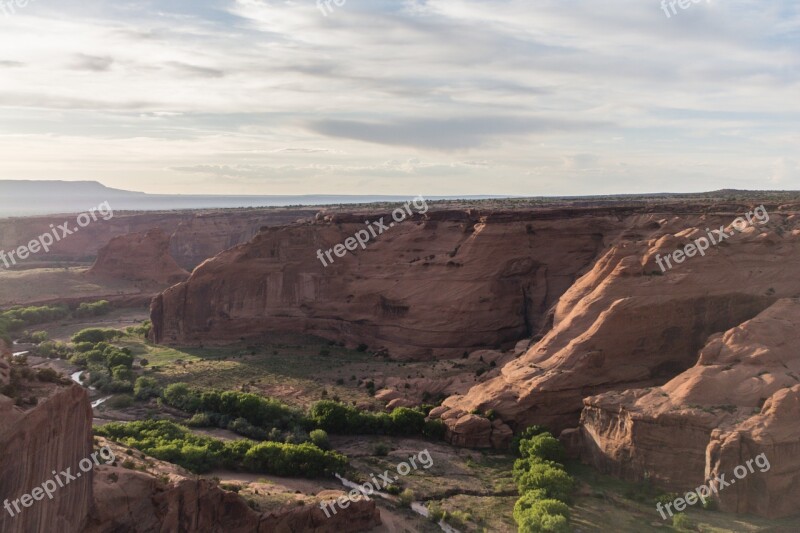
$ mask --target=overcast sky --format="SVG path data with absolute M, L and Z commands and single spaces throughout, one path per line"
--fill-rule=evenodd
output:
M 340 194 L 458 195 L 463 194 L 558 195 L 712 190 L 721 188 L 800 189 L 800 4 L 795 0 L 704 0 L 667 17 L 659 0 L 347 0 L 324 15 L 315 0 L 277 1 L 255 0 L 36 0 L 0 19 L 0 179 L 98 180 L 109 186 L 155 193 Z

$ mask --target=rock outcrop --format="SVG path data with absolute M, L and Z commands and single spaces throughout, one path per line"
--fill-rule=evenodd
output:
M 724 473 L 731 485 L 719 491 L 717 498 L 721 510 L 776 518 L 796 514 L 800 501 L 800 425 L 800 352 L 800 301 L 785 299 L 776 303 L 753 319 L 711 338 L 701 352 L 697 364 L 661 387 L 607 393 L 585 399 L 578 440 L 570 431 L 571 447 L 578 446 L 581 458 L 603 471 L 631 480 L 648 479 L 669 490 L 686 492 Z M 766 460 L 748 469 L 745 463 L 763 453 Z M 740 465 L 748 470 L 743 477 L 733 473 Z
M 139 281 L 150 282 L 162 285 L 173 284 L 186 280 L 190 274 L 179 266 L 169 252 L 170 242 L 169 236 L 159 229 L 153 229 L 145 232 L 126 235 L 113 238 L 106 246 L 99 250 L 97 259 L 86 275 L 92 276 Z
M 262 227 L 288 224 L 304 218 L 313 218 L 319 209 L 313 208 L 267 208 L 261 209 L 212 210 L 198 212 L 186 211 L 138 213 L 122 212 L 114 213 L 112 218 L 96 213 L 97 219 L 55 242 L 47 254 L 39 253 L 20 263 L 21 266 L 40 263 L 87 262 L 95 258 L 99 250 L 113 238 L 133 233 L 140 233 L 156 228 L 171 236 L 170 252 L 181 267 L 190 270 L 203 261 L 232 246 L 249 241 Z M 10 250 L 26 244 L 43 234 L 51 232 L 66 221 L 72 221 L 67 229 L 74 230 L 74 214 L 0 219 L 0 250 Z
M 116 533 L 122 531 L 133 533 L 169 532 L 180 531 L 190 533 L 266 533 L 289 532 L 328 533 L 352 533 L 369 530 L 381 524 L 379 511 L 374 501 L 357 501 L 328 518 L 319 506 L 303 506 L 283 512 L 261 514 L 251 509 L 244 500 L 232 492 L 225 491 L 206 480 L 179 479 L 166 483 L 148 474 L 117 467 L 101 467 L 96 477 L 94 490 L 96 499 L 90 522 L 84 533 Z
M 228 250 L 199 266 L 188 281 L 171 288 L 156 298 L 152 307 L 153 337 L 157 342 L 183 344 L 238 341 L 272 331 L 294 331 L 314 334 L 353 345 L 364 344 L 375 350 L 387 349 L 391 355 L 424 358 L 458 355 L 470 349 L 509 347 L 541 329 L 547 323 L 547 312 L 557 299 L 596 258 L 608 238 L 615 239 L 626 226 L 615 210 L 543 210 L 485 214 L 468 211 L 433 211 L 395 225 L 365 245 L 323 267 L 316 251 L 327 251 L 365 228 L 364 220 L 390 222 L 388 214 L 338 215 L 310 223 L 265 229 L 250 242 Z
M 660 385 L 695 364 L 699 350 L 710 335 L 727 330 L 760 313 L 779 298 L 800 295 L 800 280 L 786 269 L 800 259 L 800 228 L 797 216 L 772 211 L 768 225 L 757 224 L 711 248 L 702 256 L 693 257 L 662 272 L 655 261 L 707 233 L 700 228 L 727 226 L 725 232 L 733 232 L 729 224 L 738 214 L 642 218 L 581 278 L 560 299 L 554 313 L 552 329 L 522 357 L 506 365 L 498 378 L 473 387 L 466 395 L 450 397 L 443 404 L 458 413 L 485 412 L 489 409 L 515 429 L 541 423 L 555 432 L 577 426 L 585 397 L 607 391 L 632 389 Z M 452 430 L 455 417 L 447 417 Z
M 91 407 L 85 390 L 76 385 L 65 387 L 49 387 L 47 394 L 39 398 L 37 407 L 26 410 L 16 407 L 12 399 L 0 394 L 0 494 L 11 502 L 13 516 L 5 509 L 0 509 L 0 531 L 7 533 L 26 533 L 34 531 L 82 532 L 92 501 L 92 471 L 83 473 L 54 492 L 52 500 L 46 497 L 26 508 L 19 502 L 21 513 L 16 513 L 12 502 L 21 498 L 46 481 L 54 479 L 53 470 L 59 473 L 69 468 L 75 475 L 79 462 L 93 453 L 91 431 Z

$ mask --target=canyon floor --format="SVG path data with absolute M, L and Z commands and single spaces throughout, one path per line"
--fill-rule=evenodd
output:
M 204 389 L 245 390 L 276 398 L 301 407 L 321 398 L 336 398 L 378 410 L 384 405 L 364 387 L 364 383 L 414 379 L 451 382 L 457 378 L 476 383 L 475 371 L 491 367 L 473 356 L 435 362 L 399 362 L 340 346 L 314 336 L 287 333 L 271 335 L 262 342 L 220 347 L 181 347 L 156 345 L 143 339 L 126 337 L 117 343 L 132 350 L 138 360 L 148 359 L 142 374 L 154 378 L 162 385 L 186 381 Z M 471 450 L 426 440 L 372 436 L 332 437 L 332 448 L 350 457 L 352 467 L 366 479 L 390 469 L 418 451 L 429 449 L 435 464 L 428 470 L 415 471 L 401 480 L 399 487 L 412 490 L 419 502 L 437 501 L 445 511 L 468 513 L 469 521 L 458 523 L 459 531 L 512 533 L 517 530 L 511 511 L 518 496 L 511 475 L 515 455 L 487 450 Z M 660 519 L 651 500 L 658 491 L 640 484 L 621 481 L 572 460 L 566 468 L 578 480 L 579 486 L 570 518 L 575 532 L 655 532 L 673 529 Z M 344 487 L 335 480 L 312 480 L 218 470 L 202 476 L 239 494 L 265 512 L 280 512 L 300 506 L 319 506 L 321 494 L 336 494 Z M 772 520 L 693 509 L 686 513 L 696 530 L 712 533 L 796 531 L 796 519 Z M 48 332 L 50 339 L 67 342 L 79 330 L 94 327 L 121 329 L 141 324 L 150 316 L 146 307 L 118 308 L 103 317 L 61 320 L 39 325 L 36 329 Z M 372 529 L 375 533 L 436 532 L 441 528 L 400 505 L 397 496 L 376 498 L 384 525 Z M 158 416 L 185 423 L 186 415 L 155 402 L 114 409 L 110 400 L 94 408 L 94 425 L 101 426 L 112 421 L 132 421 Z M 181 468 L 142 454 L 136 450 L 111 442 L 117 456 L 126 462 L 124 468 L 146 472 L 155 477 L 173 474 L 195 477 Z M 32 368 L 52 367 L 68 375 L 80 370 L 63 361 L 29 357 Z M 241 437 L 225 429 L 194 429 L 199 434 L 229 440 Z

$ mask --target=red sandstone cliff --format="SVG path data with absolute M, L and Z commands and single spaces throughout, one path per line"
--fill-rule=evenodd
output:
M 438 211 L 397 224 L 361 248 L 325 267 L 317 257 L 317 249 L 327 250 L 365 228 L 365 219 L 376 220 L 385 215 L 336 215 L 332 220 L 265 229 L 250 242 L 225 251 L 197 268 L 188 281 L 169 289 L 154 300 L 152 314 L 154 340 L 164 343 L 193 343 L 226 342 L 255 337 L 267 331 L 300 331 L 354 344 L 363 343 L 374 349 L 387 348 L 392 355 L 427 357 L 459 354 L 477 348 L 507 347 L 545 326 L 547 311 L 601 251 L 608 235 L 616 236 L 625 225 L 614 212 L 544 211 L 481 214 L 461 211 Z
M 335 515 L 327 518 L 320 506 L 306 506 L 279 513 L 259 513 L 251 509 L 244 500 L 234 493 L 225 491 L 206 480 L 179 479 L 165 483 L 148 474 L 116 467 L 100 467 L 95 484 L 96 503 L 88 526 L 83 533 L 116 533 L 123 531 L 130 533 L 174 532 L 201 533 L 277 533 L 281 532 L 326 533 L 353 533 L 369 530 L 381 524 L 379 511 L 374 501 L 355 501 Z
M 482 412 L 492 408 L 499 417 L 519 428 L 542 423 L 555 432 L 577 425 L 585 396 L 602 392 L 661 384 L 696 363 L 696 354 L 711 334 L 725 330 L 755 316 L 779 298 L 800 295 L 800 280 L 786 269 L 800 259 L 800 233 L 797 216 L 775 212 L 766 226 L 753 227 L 710 249 L 704 257 L 696 256 L 661 275 L 654 256 L 668 254 L 706 232 L 692 229 L 728 225 L 736 215 L 709 215 L 644 219 L 596 263 L 593 268 L 562 296 L 555 310 L 553 329 L 523 356 L 503 367 L 500 377 L 472 388 L 466 395 L 449 398 L 441 415 L 448 420 L 455 442 L 460 434 L 452 422 L 476 409 Z
M 186 211 L 137 213 L 123 212 L 114 213 L 112 218 L 105 220 L 101 217 L 60 240 L 52 245 L 50 252 L 33 256 L 19 264 L 24 266 L 41 262 L 75 261 L 82 262 L 90 261 L 112 238 L 132 233 L 140 233 L 156 228 L 171 236 L 170 249 L 172 255 L 182 268 L 191 269 L 204 260 L 234 245 L 248 241 L 262 227 L 292 223 L 299 219 L 313 217 L 318 210 L 313 208 L 274 208 L 264 209 L 211 210 L 198 212 Z M 40 235 L 53 231 L 53 227 L 69 222 L 68 230 L 75 229 L 75 215 L 54 215 L 38 217 L 0 218 L 0 250 L 10 250 L 26 244 Z
M 99 250 L 97 259 L 86 275 L 138 281 L 146 281 L 161 284 L 172 284 L 183 281 L 189 277 L 189 273 L 178 265 L 169 252 L 170 238 L 160 228 L 145 232 L 126 235 L 113 238 L 106 246 Z
M 601 470 L 628 479 L 639 480 L 647 476 L 658 485 L 674 491 L 688 491 L 721 474 L 736 482 L 720 491 L 718 500 L 721 510 L 771 517 L 781 517 L 795 514 L 800 503 L 800 460 L 797 455 L 800 444 L 800 361 L 800 300 L 781 300 L 753 319 L 711 338 L 702 350 L 697 364 L 661 387 L 603 394 L 585 399 L 579 437 L 570 435 L 571 446 L 580 448 L 581 457 Z M 771 468 L 763 473 L 759 467 L 742 479 L 734 478 L 734 468 L 763 453 Z
M 12 399 L 0 394 L 0 487 L 0 495 L 13 501 L 29 493 L 44 482 L 54 478 L 53 470 L 59 472 L 71 467 L 73 475 L 78 469 L 78 463 L 92 453 L 91 420 L 91 407 L 85 391 L 77 385 L 65 387 L 50 387 L 48 393 L 40 397 L 37 407 L 26 410 L 16 407 Z M 81 532 L 92 503 L 92 480 L 93 472 L 89 471 L 56 491 L 52 500 L 46 497 L 41 501 L 35 501 L 30 508 L 23 508 L 21 513 L 13 517 L 4 509 L 0 509 L 0 531 L 7 533 L 22 533 L 46 531 Z

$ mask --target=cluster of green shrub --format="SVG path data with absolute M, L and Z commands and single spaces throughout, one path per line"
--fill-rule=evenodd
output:
M 0 338 L 10 343 L 12 334 L 16 334 L 30 326 L 49 322 L 73 316 L 77 317 L 92 316 L 97 316 L 108 313 L 111 309 L 110 303 L 106 299 L 90 303 L 81 303 L 78 307 L 71 311 L 69 307 L 62 305 L 31 306 L 27 307 L 16 306 L 0 312 Z
M 152 324 L 150 320 L 145 320 L 141 325 L 135 326 L 130 326 L 126 328 L 127 335 L 144 337 L 146 338 L 149 334 L 152 327 Z
M 314 426 L 336 434 L 368 434 L 406 436 L 425 436 L 436 439 L 441 439 L 444 435 L 444 424 L 439 420 L 425 421 L 427 413 L 425 409 L 399 407 L 394 409 L 391 413 L 362 411 L 356 407 L 330 400 L 322 400 L 312 405 L 306 417 L 310 424 Z
M 115 339 L 122 335 L 122 331 L 110 329 L 91 328 L 79 331 L 72 338 L 74 353 L 68 360 L 73 364 L 89 371 L 89 385 L 93 386 L 105 393 L 129 393 L 134 391 L 134 381 L 135 377 L 132 368 L 134 358 L 130 350 L 112 345 L 108 341 Z
M 96 302 L 88 302 L 80 303 L 78 307 L 73 312 L 73 316 L 78 317 L 93 317 L 108 314 L 111 310 L 111 305 L 109 301 L 105 300 L 101 300 Z
M 366 412 L 333 400 L 324 400 L 317 402 L 305 413 L 274 399 L 236 391 L 203 391 L 191 388 L 186 383 L 175 383 L 165 388 L 162 395 L 163 403 L 194 415 L 187 424 L 196 427 L 223 427 L 250 438 L 261 440 L 296 442 L 306 442 L 310 437 L 309 431 L 320 430 L 337 434 L 372 434 L 406 436 L 426 436 L 440 440 L 444 433 L 444 425 L 440 420 L 426 421 L 426 412 L 420 409 L 396 408 L 390 413 L 380 413 Z
M 4 311 L 0 312 L 0 337 L 10 343 L 10 335 L 17 332 L 21 331 L 27 327 L 60 319 L 69 316 L 70 312 L 66 306 L 60 305 L 56 306 L 34 306 L 28 307 L 16 306 Z
M 95 428 L 95 433 L 139 450 L 159 459 L 177 464 L 196 473 L 205 473 L 220 467 L 257 473 L 285 476 L 324 477 L 342 471 L 347 465 L 346 457 L 338 453 L 324 450 L 311 443 L 293 444 L 270 442 L 257 443 L 250 440 L 224 441 L 194 434 L 188 428 L 163 420 L 147 420 L 127 423 L 111 423 Z
M 575 480 L 566 472 L 563 463 L 564 451 L 560 442 L 544 429 L 536 426 L 527 429 L 513 442 L 521 457 L 515 461 L 513 469 L 513 479 L 517 485 L 520 496 L 514 507 L 513 515 L 520 533 L 538 533 L 542 532 L 565 533 L 570 532 L 569 519 L 569 506 L 575 486 Z

